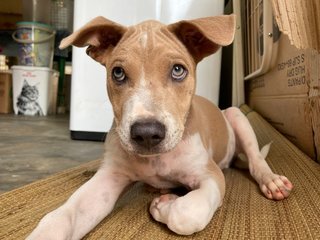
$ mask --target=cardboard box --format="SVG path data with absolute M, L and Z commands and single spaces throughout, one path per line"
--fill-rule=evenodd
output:
M 305 50 L 301 50 L 290 44 L 289 39 L 287 35 L 282 34 L 278 43 L 278 53 L 275 64 L 269 72 L 246 83 L 247 101 L 250 107 L 262 114 L 269 122 L 308 155 L 312 158 L 320 162 L 320 68 L 320 55 L 317 51 L 309 49 Z
M 12 74 L 9 72 L 0 72 L 0 113 L 11 113 L 13 112 L 12 103 Z
M 0 29 L 5 30 L 12 30 L 16 29 L 16 22 L 21 21 L 22 21 L 22 0 L 12 0 L 8 1 L 0 1 Z
M 271 0 L 274 15 L 278 26 L 281 32 L 285 33 L 289 37 L 291 44 L 295 45 L 298 49 L 314 49 L 320 51 L 320 38 L 319 34 L 320 30 L 319 18 L 320 6 L 320 0 L 309 0 L 305 1 L 297 0 Z
M 22 14 L 22 0 L 11 0 L 9 1 L 0 1 L 0 12 L 7 13 L 11 13 Z

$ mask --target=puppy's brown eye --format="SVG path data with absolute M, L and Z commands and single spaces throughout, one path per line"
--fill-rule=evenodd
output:
M 173 80 L 178 81 L 182 81 L 187 75 L 187 70 L 180 64 L 175 64 L 172 69 L 171 76 Z
M 120 67 L 114 67 L 112 70 L 112 76 L 113 80 L 120 84 L 125 82 L 126 78 L 126 75 L 124 69 Z

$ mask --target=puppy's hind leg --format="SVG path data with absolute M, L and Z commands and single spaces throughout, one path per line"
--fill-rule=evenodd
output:
M 239 108 L 232 107 L 225 110 L 224 113 L 228 121 L 232 127 L 234 131 L 236 138 L 238 150 L 241 153 L 245 154 L 246 158 L 248 162 L 250 172 L 252 176 L 257 182 L 261 190 L 267 198 L 271 199 L 280 200 L 288 197 L 293 187 L 292 183 L 284 176 L 281 176 L 274 173 L 272 171 L 265 160 L 265 158 L 268 152 L 266 148 L 260 151 L 256 138 L 255 134 L 248 120 L 240 110 Z

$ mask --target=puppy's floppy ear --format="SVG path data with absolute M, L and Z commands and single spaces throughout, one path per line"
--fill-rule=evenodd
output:
M 235 15 L 234 14 L 230 15 L 226 15 L 210 17 L 203 18 L 191 20 L 185 20 L 174 23 L 168 26 L 169 31 L 173 32 L 184 44 L 197 62 L 201 61 L 205 57 L 212 54 L 218 50 L 221 46 L 225 46 L 231 44 L 233 40 L 235 31 Z
M 62 40 L 59 47 L 61 50 L 71 45 L 79 47 L 83 47 L 88 46 L 87 51 L 86 49 L 87 54 L 97 61 L 103 64 L 106 51 L 109 47 L 114 47 L 119 41 L 125 32 L 126 32 L 127 28 L 100 16 L 95 18 L 89 22 L 81 28 Z

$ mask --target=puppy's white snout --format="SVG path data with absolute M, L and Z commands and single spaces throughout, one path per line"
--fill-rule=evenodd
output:
M 156 146 L 161 143 L 164 139 L 166 134 L 166 130 L 165 125 L 158 121 L 154 119 L 148 119 L 144 120 L 139 120 L 132 124 L 130 131 L 130 136 L 132 141 L 142 147 L 147 148 L 145 149 L 150 149 Z

